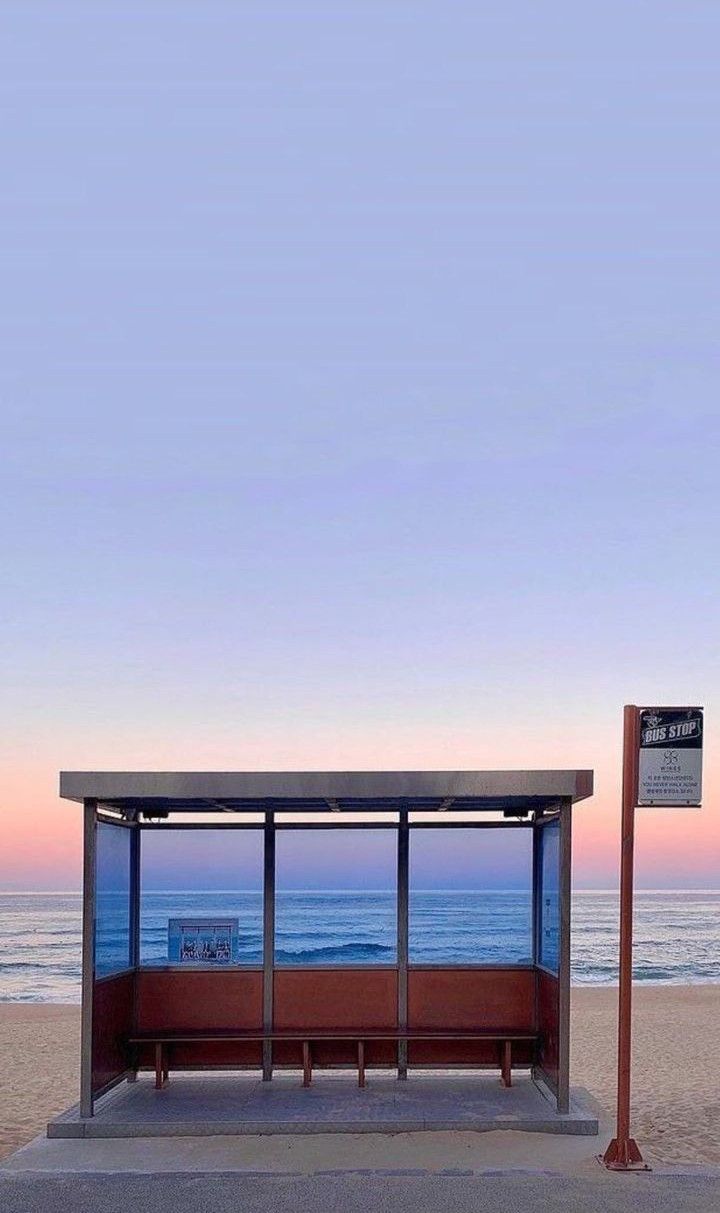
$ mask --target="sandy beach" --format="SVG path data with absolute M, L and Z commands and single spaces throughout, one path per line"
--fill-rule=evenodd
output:
M 76 1101 L 78 1097 L 80 1010 L 76 1006 L 0 1002 L 0 1160 L 41 1131 L 48 1119 Z
M 656 1161 L 720 1164 L 720 1095 L 716 1086 L 718 1023 L 720 1019 L 720 985 L 684 987 L 642 987 L 635 992 L 633 1127 L 645 1153 Z M 43 1130 L 47 1120 L 77 1100 L 79 1008 L 71 1006 L 0 1003 L 0 1159 Z M 572 1082 L 587 1087 L 609 1111 L 613 1111 L 617 990 L 579 987 L 573 991 Z
M 645 1154 L 666 1162 L 720 1163 L 720 1098 L 717 1055 L 720 1015 L 720 985 L 642 986 L 634 991 L 633 1084 L 632 1129 Z M 616 1053 L 617 989 L 575 988 L 572 994 L 572 1025 L 571 1082 L 586 1087 L 614 1117 L 616 1090 L 615 1077 Z

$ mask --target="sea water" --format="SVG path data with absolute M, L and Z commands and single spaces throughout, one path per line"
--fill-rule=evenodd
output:
M 0 999 L 39 1002 L 78 1002 L 80 993 L 81 897 L 77 893 L 0 893 Z M 278 893 L 276 912 L 276 964 L 392 964 L 395 959 L 395 898 L 393 893 L 364 891 L 300 892 Z M 418 963 L 520 963 L 531 955 L 528 894 L 511 892 L 435 891 L 412 894 L 410 921 L 410 959 Z M 635 979 L 640 983 L 699 983 L 720 981 L 720 892 L 639 891 L 635 899 Z M 142 955 L 145 962 L 161 963 L 167 959 L 167 923 L 170 916 L 226 915 L 240 919 L 240 963 L 261 963 L 261 893 L 145 893 L 142 908 Z M 572 980 L 579 985 L 607 985 L 617 982 L 618 900 L 617 892 L 576 892 L 573 898 Z

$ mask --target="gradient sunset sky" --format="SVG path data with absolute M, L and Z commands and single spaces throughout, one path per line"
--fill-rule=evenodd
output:
M 39 4 L 26 0 L 2 11 L 3 177 L 1 220 L 3 680 L 0 807 L 0 889 L 79 888 L 80 808 L 57 799 L 58 770 L 594 767 L 597 795 L 576 809 L 575 882 L 580 888 L 616 885 L 622 703 L 706 705 L 704 809 L 638 811 L 638 883 L 646 887 L 720 887 L 718 718 L 720 189 L 719 8 L 707 3 L 367 3 Z M 353 858 L 338 849 L 337 868 L 353 877 Z

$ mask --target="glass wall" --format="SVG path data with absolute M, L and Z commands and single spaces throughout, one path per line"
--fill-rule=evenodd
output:
M 180 830 L 169 827 L 141 830 L 140 958 L 143 965 L 180 964 L 184 966 L 260 965 L 262 961 L 263 830 L 243 828 Z
M 396 885 L 397 867 L 397 833 L 395 829 L 338 829 L 331 830 L 278 830 L 276 837 L 276 917 L 275 962 L 277 966 L 300 965 L 333 965 L 392 964 L 396 963 L 397 915 Z
M 131 962 L 130 913 L 130 864 L 131 828 L 98 822 L 96 828 L 96 905 L 95 928 L 95 976 L 101 977 L 127 969 Z
M 560 920 L 559 893 L 560 867 L 560 829 L 559 822 L 552 822 L 540 828 L 539 843 L 540 890 L 539 933 L 539 963 L 553 972 L 558 972 L 559 964 Z
M 505 829 L 432 827 L 410 829 L 409 930 L 409 963 L 456 964 L 532 964 L 532 829 Z

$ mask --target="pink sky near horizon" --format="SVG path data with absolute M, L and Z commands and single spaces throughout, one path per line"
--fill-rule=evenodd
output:
M 370 739 L 357 733 L 331 739 L 325 729 L 320 729 L 314 743 L 301 727 L 293 743 L 279 744 L 274 736 L 251 738 L 233 754 L 224 743 L 199 746 L 194 754 L 189 736 L 184 745 L 154 737 L 118 737 L 114 746 L 103 740 L 42 748 L 17 756 L 13 766 L 6 762 L 0 790 L 3 842 L 0 854 L 0 890 L 71 890 L 80 888 L 81 858 L 80 806 L 58 799 L 58 769 L 287 769 L 540 768 L 589 766 L 595 769 L 595 795 L 575 808 L 574 877 L 575 888 L 614 888 L 618 882 L 620 721 L 613 737 L 608 728 L 601 744 L 591 730 L 585 746 L 577 722 L 567 746 L 559 737 L 528 736 L 522 750 L 522 763 L 517 762 L 517 748 L 498 735 L 473 750 L 472 737 L 425 735 L 419 727 L 411 740 L 408 729 L 398 728 L 394 745 L 392 733 L 380 730 Z M 636 877 L 638 888 L 720 888 L 720 814 L 716 811 L 720 789 L 720 772 L 711 752 L 705 758 L 703 807 L 699 809 L 641 809 L 637 810 Z

